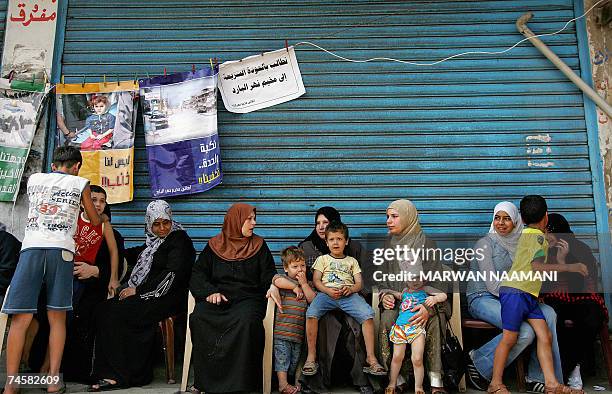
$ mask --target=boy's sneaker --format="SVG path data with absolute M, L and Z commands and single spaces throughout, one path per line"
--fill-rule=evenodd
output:
M 545 392 L 545 384 L 543 383 L 538 382 L 534 381 L 527 381 L 526 384 L 526 390 L 528 393 L 541 394 Z
M 470 385 L 474 388 L 480 391 L 486 391 L 489 385 L 489 381 L 483 376 L 478 371 L 475 366 L 472 358 L 473 350 L 471 350 L 466 358 L 466 362 L 467 380 Z
M 578 364 L 577 364 L 573 371 L 570 374 L 568 378 L 568 386 L 573 389 L 580 390 L 584 389 L 583 388 L 583 383 L 581 377 L 580 369 L 580 365 Z

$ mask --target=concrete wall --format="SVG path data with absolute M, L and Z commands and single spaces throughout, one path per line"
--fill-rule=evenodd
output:
M 19 194 L 15 204 L 7 202 L 0 202 L 0 223 L 4 223 L 7 227 L 8 231 L 15 235 L 19 240 L 23 240 L 25 224 L 26 224 L 28 203 L 25 193 L 25 184 L 30 174 L 43 171 L 47 124 L 46 119 L 46 115 L 43 115 L 36 132 L 26 164 Z
M 588 35 L 594 86 L 597 91 L 608 103 L 612 103 L 612 92 L 611 88 L 612 80 L 612 70 L 610 66 L 612 62 L 612 23 L 603 24 L 604 11 L 602 7 L 605 3 L 609 3 L 612 9 L 612 3 L 608 1 L 600 4 L 588 15 L 586 19 Z M 612 120 L 604 113 L 598 109 L 598 120 L 600 149 L 603 162 L 606 197 L 611 235 L 612 233 Z M 585 0 L 585 10 L 587 10 L 599 1 L 597 0 Z

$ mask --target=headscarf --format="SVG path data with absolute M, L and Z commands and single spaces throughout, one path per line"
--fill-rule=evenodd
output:
M 594 280 L 597 276 L 597 268 L 590 248 L 576 238 L 567 220 L 561 214 L 551 213 L 548 216 L 547 233 L 552 233 L 559 239 L 565 240 L 568 244 L 568 254 L 565 259 L 566 264 L 581 263 L 585 264 L 588 268 L 589 274 L 586 278 L 581 275 L 574 273 L 559 273 L 557 282 L 554 289 L 572 293 L 580 293 L 585 291 L 585 285 L 587 280 Z M 556 262 L 556 254 L 558 249 L 552 247 L 549 251 L 549 259 L 553 257 L 552 261 Z
M 424 246 L 426 239 L 419 222 L 418 213 L 416 207 L 411 201 L 404 199 L 393 201 L 387 208 L 387 212 L 390 208 L 397 210 L 399 214 L 401 230 L 400 234 L 394 235 L 390 235 L 389 242 L 390 246 L 393 248 L 398 245 L 404 246 L 405 245 L 410 249 L 414 249 L 415 250 Z
M 304 241 L 311 241 L 317 250 L 319 250 L 322 254 L 326 254 L 331 253 L 327 245 L 325 240 L 320 238 L 316 230 L 316 226 L 317 218 L 321 215 L 325 216 L 329 222 L 341 222 L 341 217 L 339 212 L 334 208 L 330 206 L 325 206 L 318 209 L 316 213 L 314 221 L 315 223 L 315 229 L 311 233 Z
M 141 284 L 147 277 L 150 271 L 154 254 L 160 246 L 172 232 L 183 229 L 181 225 L 172 219 L 172 211 L 168 203 L 163 200 L 153 200 L 147 207 L 145 218 L 145 229 L 146 239 L 145 243 L 146 247 L 139 255 L 135 266 L 128 282 L 129 287 L 135 287 Z M 159 237 L 152 232 L 152 228 L 153 222 L 158 219 L 166 219 L 172 221 L 172 227 L 168 236 L 163 238 Z
M 581 275 L 576 273 L 559 273 L 557 281 L 550 289 L 545 289 L 542 296 L 547 302 L 560 302 L 572 304 L 580 304 L 586 302 L 593 302 L 598 304 L 606 322 L 608 319 L 609 313 L 604 300 L 602 296 L 597 293 L 597 262 L 589 246 L 577 239 L 565 217 L 559 214 L 551 213 L 548 216 L 547 232 L 554 233 L 557 238 L 565 240 L 569 246 L 569 252 L 566 258 L 566 264 L 571 264 L 580 262 L 587 266 L 589 274 L 586 278 Z
M 208 244 L 216 255 L 221 258 L 228 261 L 237 261 L 247 259 L 255 255 L 259 251 L 263 244 L 263 238 L 254 234 L 249 237 L 245 237 L 242 233 L 242 228 L 249 215 L 256 212 L 256 208 L 246 203 L 236 203 L 230 207 L 225 216 L 222 231 L 214 237 L 209 240 Z
M 547 228 L 548 232 L 561 235 L 566 237 L 570 234 L 572 234 L 570 237 L 573 237 L 573 233 L 569 224 L 567 220 L 561 214 L 553 213 L 549 213 L 548 216 L 548 221 Z
M 524 227 L 520 214 L 516 206 L 512 202 L 504 201 L 499 203 L 495 206 L 489 232 L 489 237 L 500 244 L 502 247 L 510 253 L 511 258 L 513 258 L 517 248 L 518 242 Z M 501 211 L 506 212 L 510 217 L 514 225 L 512 232 L 505 236 L 500 235 L 495 229 L 494 222 L 495 215 Z
M 410 250 L 415 250 L 425 247 L 426 237 L 421 228 L 418 217 L 418 213 L 414 205 L 411 201 L 404 199 L 393 201 L 387 208 L 387 212 L 390 208 L 397 210 L 399 214 L 401 232 L 396 235 L 390 234 L 385 244 L 385 248 L 394 248 L 399 245 L 403 248 L 404 244 Z M 393 261 L 387 261 L 382 267 L 385 273 L 396 275 L 405 272 L 416 274 L 423 270 L 423 263 L 422 259 L 412 260 L 405 260 L 399 261 L 394 258 Z M 402 281 L 387 281 L 378 282 L 382 292 L 386 294 L 389 290 L 400 291 L 405 287 L 406 283 Z

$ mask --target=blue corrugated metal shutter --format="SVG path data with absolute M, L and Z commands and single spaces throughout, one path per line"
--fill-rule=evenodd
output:
M 201 248 L 206 240 L 220 230 L 225 210 L 237 200 L 254 203 L 258 209 L 258 233 L 265 237 L 275 252 L 304 238 L 312 228 L 314 210 L 323 205 L 337 206 L 356 238 L 368 233 L 384 233 L 385 208 L 392 199 L 409 198 L 415 202 L 427 232 L 484 232 L 488 227 L 491 209 L 504 198 L 517 202 L 525 194 L 538 193 L 546 196 L 552 211 L 563 211 L 577 232 L 594 234 L 596 222 L 582 94 L 532 46 L 526 43 L 503 55 L 466 56 L 431 67 L 418 67 L 382 61 L 364 64 L 342 62 L 305 44 L 296 48 L 307 94 L 297 100 L 246 115 L 227 113 L 219 101 L 219 127 L 225 176 L 223 185 L 208 192 L 170 200 L 176 213 Z M 292 44 L 306 39 L 352 59 L 380 56 L 421 61 L 435 60 L 467 50 L 502 50 L 522 38 L 513 24 L 526 11 L 536 12 L 530 28 L 537 33 L 555 31 L 575 15 L 572 0 L 512 1 L 365 1 L 279 0 L 203 2 L 182 0 L 141 3 L 112 0 L 70 0 L 62 66 L 66 82 L 99 81 L 105 73 L 108 79 L 140 77 L 188 70 L 208 64 L 209 58 L 232 60 L 283 47 L 285 38 Z M 143 212 L 150 197 L 141 124 L 137 140 L 135 202 L 113 206 L 113 220 L 130 242 L 142 242 Z M 564 33 L 544 39 L 571 68 L 579 70 L 576 32 L 572 24 Z

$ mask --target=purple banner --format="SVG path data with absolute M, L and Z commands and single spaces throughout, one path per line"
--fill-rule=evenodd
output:
M 216 93 L 216 75 L 208 68 L 191 73 L 182 73 L 148 79 L 139 81 L 151 186 L 152 196 L 156 198 L 197 193 L 209 190 L 222 182 L 219 139 L 217 132 Z
M 178 142 L 168 144 L 147 146 L 147 150 L 150 172 L 151 188 L 154 199 L 168 196 L 197 193 L 205 191 L 221 183 L 222 175 L 220 168 L 220 152 L 217 133 L 213 136 Z

